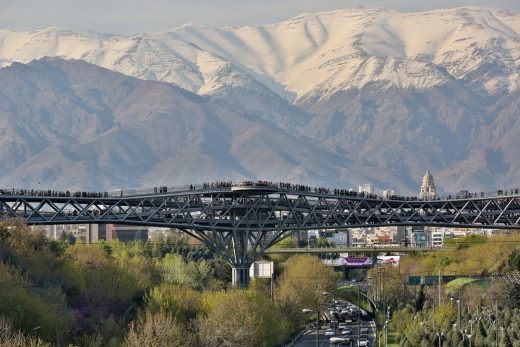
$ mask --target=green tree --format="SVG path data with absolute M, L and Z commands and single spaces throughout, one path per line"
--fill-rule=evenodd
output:
M 207 288 L 212 276 L 213 270 L 208 262 L 204 260 L 187 262 L 179 255 L 171 254 L 167 254 L 157 265 L 160 270 L 163 280 L 167 283 L 185 286 L 189 286 L 196 289 L 202 289 Z
M 9 320 L 4 317 L 0 316 L 0 346 L 5 347 L 50 347 L 50 345 L 39 338 L 30 336 L 23 335 L 21 332 L 15 330 L 12 324 Z
M 237 290 L 231 290 L 224 292 L 205 292 L 204 297 L 206 315 L 201 315 L 197 321 L 197 325 L 200 340 L 204 346 L 250 347 L 275 346 L 279 345 L 289 337 L 291 329 L 291 325 L 280 309 L 264 296 L 251 291 Z
M 129 332 L 123 344 L 124 347 L 134 347 L 151 346 L 158 347 L 162 346 L 181 347 L 190 347 L 196 345 L 194 335 L 187 330 L 186 326 L 176 320 L 172 314 L 165 312 L 154 312 L 147 311 L 136 320 L 130 324 Z
M 164 283 L 159 286 L 152 289 L 145 297 L 145 302 L 148 308 L 152 312 L 167 312 L 171 314 L 179 321 L 186 324 L 197 317 L 202 308 L 202 298 L 200 293 L 188 287 L 183 287 Z
M 293 305 L 300 311 L 305 308 L 316 310 L 321 310 L 328 299 L 323 296 L 323 292 L 334 292 L 340 275 L 331 268 L 324 265 L 317 257 L 311 256 L 293 256 L 286 264 L 285 268 L 278 281 L 276 292 L 276 298 L 282 308 Z
M 282 239 L 270 248 L 273 249 L 283 249 L 294 248 L 298 247 L 297 242 L 290 236 L 292 235 L 288 235 L 288 236 Z M 276 272 L 280 272 L 280 264 L 284 263 L 290 258 L 294 255 L 290 254 L 270 254 L 269 259 L 273 261 L 275 264 L 275 268 Z

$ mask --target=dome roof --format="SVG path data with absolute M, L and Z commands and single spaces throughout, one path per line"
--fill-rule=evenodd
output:
M 420 192 L 420 194 L 419 194 L 421 198 L 436 198 L 437 196 L 435 185 L 434 181 L 433 176 L 429 170 L 427 170 L 423 178 L 421 187 Z

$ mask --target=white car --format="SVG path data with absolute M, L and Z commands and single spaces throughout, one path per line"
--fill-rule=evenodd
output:
M 366 347 L 368 346 L 368 339 L 363 337 L 359 339 L 358 344 L 359 347 L 363 346 Z
M 344 344 L 348 343 L 349 339 L 346 339 L 342 337 L 331 337 L 329 340 L 331 346 L 343 345 Z
M 352 330 L 348 329 L 343 329 L 342 331 L 342 335 L 348 335 L 352 334 Z
M 333 329 L 327 329 L 325 332 L 325 336 L 334 336 L 335 334 Z
M 344 322 L 340 323 L 339 322 L 338 328 L 341 329 L 345 329 L 346 327 L 346 323 L 342 323 Z

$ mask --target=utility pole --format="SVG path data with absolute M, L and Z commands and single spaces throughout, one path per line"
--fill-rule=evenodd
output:
M 443 336 L 443 332 L 438 332 L 436 333 L 438 337 L 438 347 L 441 347 L 441 340 Z
M 439 267 L 438 274 L 438 305 L 440 308 L 441 302 L 441 271 Z
M 360 330 L 360 309 L 361 311 L 360 302 L 360 286 L 359 284 L 357 285 L 358 291 L 358 295 L 357 302 L 358 310 L 357 308 L 358 314 L 358 343 L 359 345 L 359 340 L 361 335 Z
M 384 325 L 385 342 L 384 346 L 387 347 L 388 345 L 388 326 L 390 319 L 390 307 L 387 307 L 386 318 L 385 327 Z
M 460 306 L 461 302 L 460 299 L 461 298 L 457 299 L 458 318 L 457 318 L 458 320 L 457 327 L 459 330 L 460 332 L 461 328 L 461 317 Z
M 383 305 L 383 311 L 386 306 L 385 286 L 385 275 L 386 275 L 384 267 L 382 267 L 383 272 L 382 275 L 382 287 Z
M 274 297 L 273 278 L 273 263 L 271 260 L 270 265 L 270 275 L 271 275 L 270 287 L 271 301 L 275 302 L 274 301 Z

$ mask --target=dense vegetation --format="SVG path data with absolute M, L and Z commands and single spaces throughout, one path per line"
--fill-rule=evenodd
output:
M 397 334 L 397 340 L 401 346 L 438 346 L 440 336 L 441 346 L 469 346 L 468 335 L 471 335 L 471 346 L 494 346 L 497 340 L 500 346 L 520 346 L 520 339 L 518 327 L 520 323 L 520 285 L 508 275 L 515 274 L 520 281 L 520 234 L 512 234 L 488 237 L 471 236 L 449 242 L 452 249 L 425 254 L 413 254 L 402 259 L 399 266 L 377 267 L 368 272 L 373 293 L 379 302 L 381 307 L 390 306 L 392 314 L 390 326 Z M 438 274 L 463 276 L 439 287 L 438 284 L 412 286 L 408 284 L 408 275 L 437 276 Z M 380 327 L 384 324 L 385 317 L 380 315 Z M 457 299 L 460 303 L 460 325 L 458 315 L 459 309 Z M 498 328 L 498 341 L 496 333 Z
M 249 290 L 236 290 L 229 287 L 230 268 L 204 248 L 188 245 L 189 240 L 182 238 L 156 240 L 152 243 L 139 243 L 125 244 L 118 242 L 85 245 L 47 239 L 42 232 L 30 230 L 19 220 L 5 220 L 0 225 L 0 346 L 249 346 L 277 346 L 290 339 L 307 319 L 301 309 L 318 307 L 323 300 L 322 291 L 333 290 L 338 278 L 330 268 L 326 268 L 317 258 L 305 256 L 292 257 L 285 266 L 275 286 L 275 298 L 271 301 L 269 287 L 263 281 L 253 282 Z

